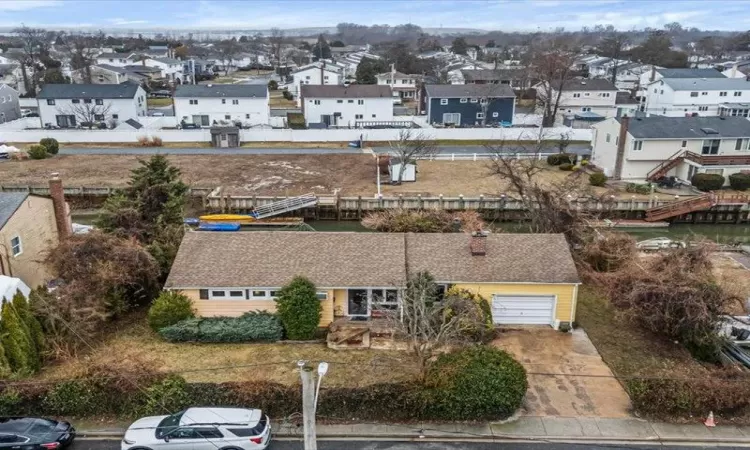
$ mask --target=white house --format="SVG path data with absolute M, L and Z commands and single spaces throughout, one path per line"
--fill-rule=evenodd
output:
M 148 67 L 155 67 L 161 70 L 162 77 L 167 79 L 171 82 L 185 82 L 185 76 L 183 72 L 184 68 L 184 63 L 180 60 L 172 58 L 162 57 L 164 58 L 148 58 L 143 61 L 143 64 Z
M 326 126 L 353 127 L 362 122 L 393 122 L 393 112 L 392 91 L 389 86 L 373 85 L 360 85 L 354 84 L 349 86 L 317 85 L 302 85 L 301 90 L 301 102 L 306 124 L 322 124 Z
M 553 81 L 552 102 L 556 100 L 558 88 L 563 91 L 560 96 L 558 114 L 555 123 L 561 123 L 566 117 L 575 116 L 584 120 L 595 121 L 610 117 L 614 117 L 617 113 L 616 100 L 617 89 L 609 80 L 601 79 L 572 79 L 562 83 Z M 537 90 L 538 94 L 544 90 Z
M 638 84 L 638 91 L 636 96 L 642 99 L 644 105 L 649 94 L 646 87 L 654 81 L 658 81 L 664 78 L 726 78 L 719 70 L 712 69 L 683 68 L 671 69 L 655 66 L 651 66 L 650 70 L 645 71 L 640 76 Z
M 666 78 L 650 83 L 647 87 L 648 94 L 644 108 L 645 113 L 675 117 L 690 115 L 710 116 L 725 115 L 743 115 L 747 117 L 750 106 L 750 83 L 743 78 L 727 78 L 722 76 L 722 78 Z M 737 109 L 745 112 L 738 114 Z M 730 112 L 734 109 L 735 113 Z
M 72 128 L 85 122 L 104 123 L 110 127 L 114 127 L 117 123 L 147 115 L 146 92 L 138 84 L 129 82 L 118 84 L 45 84 L 37 97 L 41 125 L 49 124 L 65 128 Z
M 207 85 L 180 85 L 176 87 L 174 98 L 175 115 L 180 122 L 196 124 L 202 126 L 233 124 L 240 122 L 244 126 L 269 126 L 270 115 L 268 87 L 264 84 L 259 85 L 241 84 L 209 84 Z
M 390 86 L 394 92 L 398 93 L 402 99 L 416 99 L 418 95 L 418 90 L 417 86 L 419 78 L 419 75 L 408 75 L 394 70 L 393 72 L 387 72 L 376 75 L 377 81 L 377 85 L 386 86 Z
M 102 53 L 96 57 L 97 64 L 106 64 L 114 66 L 123 67 L 127 65 L 132 65 L 138 63 L 138 56 L 134 53 Z
M 593 126 L 592 149 L 592 163 L 604 170 L 605 174 L 616 179 L 639 181 L 649 180 L 653 181 L 666 176 L 672 176 L 689 181 L 695 173 L 715 173 L 725 176 L 742 171 L 750 170 L 750 121 L 737 117 L 677 117 L 651 116 L 632 118 L 628 117 L 610 118 Z
M 297 98 L 300 94 L 300 87 L 303 85 L 336 85 L 343 84 L 344 78 L 344 71 L 342 67 L 323 61 L 319 61 L 302 67 L 292 73 L 293 81 L 293 85 L 292 94 Z

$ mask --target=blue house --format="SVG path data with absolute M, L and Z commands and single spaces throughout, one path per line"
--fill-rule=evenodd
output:
M 430 123 L 437 124 L 450 124 L 458 126 L 478 126 L 496 124 L 512 124 L 515 107 L 515 96 L 511 87 L 506 84 L 468 84 L 464 85 L 455 84 L 451 85 L 425 85 L 423 95 L 423 109 L 427 114 Z

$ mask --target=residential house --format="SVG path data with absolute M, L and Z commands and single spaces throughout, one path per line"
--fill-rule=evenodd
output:
M 561 84 L 558 80 L 552 83 L 552 91 L 553 100 L 558 98 L 557 90 L 562 90 L 559 99 L 559 105 L 556 123 L 561 123 L 567 120 L 581 120 L 591 122 L 597 122 L 616 115 L 616 94 L 618 90 L 609 80 L 601 79 L 570 79 Z M 539 87 L 536 94 L 539 96 Z
M 300 103 L 307 125 L 342 127 L 355 127 L 367 122 L 393 122 L 393 108 L 392 91 L 389 86 L 352 84 L 348 86 L 338 85 L 306 85 L 301 85 Z
M 652 70 L 651 66 L 638 63 L 628 63 L 630 62 L 617 66 L 615 85 L 619 90 L 629 90 L 629 91 L 637 89 L 642 75 L 651 71 Z M 614 66 L 612 66 L 603 78 L 611 80 L 612 78 L 612 71 L 614 70 Z
M 118 84 L 129 81 L 139 84 L 149 79 L 149 77 L 133 70 L 123 67 L 106 64 L 98 64 L 90 67 L 92 84 Z M 77 83 L 85 83 L 86 77 L 85 69 L 80 69 L 72 72 L 72 80 Z
M 291 91 L 295 97 L 299 97 L 302 85 L 341 85 L 344 81 L 344 68 L 325 61 L 320 61 L 301 67 L 291 74 L 293 79 Z
M 750 170 L 750 120 L 738 117 L 672 117 L 652 115 L 648 117 L 629 117 L 611 118 L 593 126 L 592 149 L 592 163 L 603 169 L 606 174 L 617 179 L 638 181 L 655 180 L 664 176 L 672 176 L 689 181 L 695 173 L 716 173 L 726 177 L 733 173 Z
M 427 117 L 430 123 L 436 124 L 464 126 L 475 126 L 485 124 L 512 124 L 515 111 L 515 94 L 508 84 L 474 84 L 456 85 L 425 85 L 422 94 L 422 111 L 426 111 Z
M 420 75 L 409 75 L 396 71 L 377 74 L 376 76 L 378 85 L 389 86 L 392 88 L 393 92 L 398 94 L 400 98 L 411 100 L 417 99 L 418 95 L 418 83 L 420 79 Z
M 265 84 L 258 85 L 242 84 L 210 84 L 206 85 L 177 85 L 174 95 L 174 102 L 175 116 L 182 122 L 206 126 L 221 124 L 234 124 L 238 122 L 247 127 L 254 126 L 269 126 L 269 98 L 268 89 Z
M 110 125 L 147 115 L 146 93 L 140 85 L 130 82 L 125 82 L 120 84 L 45 84 L 37 96 L 40 118 L 42 125 L 50 124 L 63 128 L 71 128 L 86 122 L 106 123 Z
M 729 78 L 747 78 L 750 74 L 750 61 L 739 61 L 731 65 L 731 67 L 724 70 L 720 73 L 725 76 Z
M 15 120 L 21 117 L 21 113 L 19 101 L 19 93 L 14 89 L 6 84 L 0 84 L 0 123 L 4 123 L 10 121 Z
M 726 78 L 720 71 L 713 69 L 681 68 L 673 69 L 663 68 L 651 65 L 651 69 L 641 74 L 639 79 L 637 97 L 644 99 L 644 104 L 648 96 L 647 86 L 655 81 L 658 81 L 664 78 Z
M 644 107 L 645 113 L 676 117 L 691 115 L 709 116 L 726 115 L 739 115 L 747 117 L 750 112 L 750 82 L 743 78 L 722 78 L 664 78 L 651 83 L 647 86 L 648 94 Z
M 498 325 L 546 325 L 554 328 L 574 323 L 579 279 L 566 239 L 560 234 L 548 234 L 380 233 L 264 231 L 225 233 L 195 231 L 185 234 L 165 285 L 165 289 L 179 291 L 191 299 L 198 316 L 238 316 L 251 311 L 276 312 L 275 300 L 279 290 L 296 276 L 304 276 L 315 284 L 322 308 L 319 326 L 326 327 L 339 317 L 365 321 L 388 310 L 398 311 L 406 280 L 416 272 L 425 271 L 431 273 L 442 292 L 451 287 L 468 290 L 486 298 L 491 304 L 493 322 Z
M 472 70 L 461 70 L 464 82 L 464 84 L 506 84 L 510 86 L 514 89 L 523 89 L 529 87 L 529 80 L 525 77 L 523 72 L 515 69 L 483 69 Z
M 139 61 L 139 57 L 134 53 L 102 53 L 96 57 L 96 64 L 107 64 L 115 66 L 122 67 L 135 64 Z
M 64 199 L 61 180 L 54 175 L 50 185 L 52 198 L 21 192 L 17 193 L 0 192 L 0 275 L 19 278 L 31 288 L 46 284 L 53 276 L 44 261 L 47 254 L 58 245 L 60 238 L 71 234 L 71 227 L 69 211 Z
M 161 77 L 166 79 L 171 83 L 181 83 L 185 81 L 183 62 L 181 60 L 167 57 L 160 58 L 148 58 L 142 61 L 145 66 L 158 68 L 161 72 Z

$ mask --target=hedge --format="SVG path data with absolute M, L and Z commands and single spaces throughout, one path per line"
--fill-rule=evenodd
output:
M 35 144 L 31 145 L 27 151 L 30 159 L 39 160 L 47 158 L 49 155 L 46 149 L 43 145 Z
M 315 285 L 305 277 L 297 276 L 280 289 L 276 301 L 277 314 L 283 326 L 287 338 L 293 340 L 309 340 L 313 339 L 320 323 L 322 311 L 321 301 L 317 297 L 317 291 Z
M 551 165 L 574 164 L 577 158 L 577 155 L 569 153 L 560 153 L 558 154 L 552 154 L 547 157 L 547 163 Z
M 58 154 L 59 148 L 59 144 L 57 140 L 53 138 L 44 138 L 39 141 L 39 145 L 42 145 L 46 150 L 48 154 L 53 155 Z
M 724 186 L 725 179 L 722 175 L 718 174 L 698 173 L 692 177 L 691 182 L 693 186 L 702 191 L 706 192 L 720 189 Z
M 750 173 L 736 173 L 729 175 L 729 184 L 732 189 L 740 191 L 744 191 L 750 189 Z
M 195 317 L 195 315 L 191 300 L 184 295 L 173 291 L 164 291 L 156 298 L 149 309 L 147 318 L 149 325 L 154 331 L 158 331 L 163 328 L 174 325 L 182 321 Z
M 602 172 L 596 172 L 589 175 L 589 184 L 593 186 L 601 187 L 605 185 L 607 181 L 607 176 Z
M 159 334 L 166 340 L 172 342 L 231 343 L 261 341 L 279 341 L 283 335 L 283 329 L 279 320 L 275 315 L 263 312 L 248 312 L 239 317 L 211 317 L 188 319 L 171 326 L 160 329 Z

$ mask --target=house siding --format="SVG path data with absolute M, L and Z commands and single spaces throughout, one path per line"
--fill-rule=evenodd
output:
M 443 123 L 443 114 L 448 113 L 457 113 L 461 114 L 461 125 L 470 126 L 481 123 L 482 119 L 477 119 L 476 114 L 482 112 L 481 104 L 479 102 L 475 103 L 471 103 L 470 99 L 465 103 L 461 103 L 459 98 L 448 98 L 448 105 L 441 105 L 441 98 L 433 97 L 428 98 L 429 106 L 429 118 L 431 123 Z M 514 110 L 515 98 L 495 98 L 490 103 L 487 112 L 487 124 L 496 123 L 503 121 L 512 123 Z M 498 112 L 498 117 L 492 117 L 494 112 Z
M 479 283 L 458 283 L 453 285 L 455 288 L 468 290 L 484 297 L 490 302 L 493 295 L 517 295 L 521 296 L 534 295 L 552 295 L 556 296 L 555 318 L 557 322 L 571 322 L 575 320 L 575 309 L 577 301 L 577 285 L 573 284 L 525 284 Z
M 59 237 L 56 226 L 52 200 L 48 198 L 29 196 L 0 230 L 0 241 L 7 249 L 0 247 L 0 258 L 3 264 L 5 275 L 19 278 L 32 288 L 43 285 L 53 277 L 49 268 L 43 261 L 46 254 L 57 245 Z M 21 237 L 22 253 L 14 257 L 11 252 L 11 239 L 17 236 Z
M 205 317 L 214 317 L 218 316 L 233 317 L 238 317 L 245 313 L 255 311 L 262 311 L 272 313 L 276 313 L 276 302 L 272 300 L 204 300 L 200 299 L 200 293 L 198 289 L 178 290 L 188 297 L 192 302 L 198 316 Z M 333 321 L 334 315 L 334 290 L 327 290 L 328 295 L 326 300 L 321 301 L 322 309 L 319 327 L 327 327 Z

